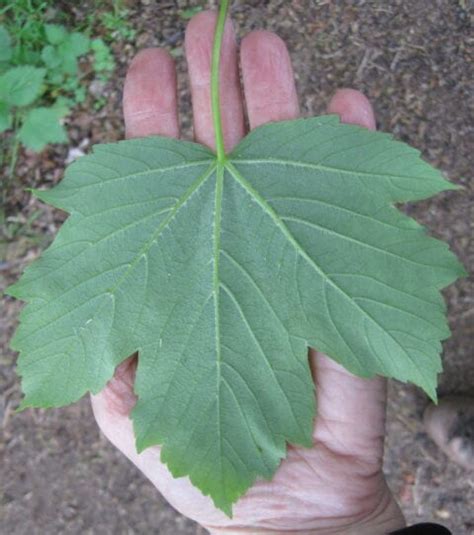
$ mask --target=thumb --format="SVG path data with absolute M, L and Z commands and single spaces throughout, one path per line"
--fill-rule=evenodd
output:
M 160 447 L 156 446 L 149 448 L 140 454 L 136 451 L 135 438 L 130 413 L 136 402 L 137 398 L 133 390 L 137 365 L 137 354 L 134 354 L 121 363 L 116 369 L 113 377 L 99 393 L 90 396 L 94 416 L 100 429 L 107 439 L 143 472 L 160 491 L 169 486 L 172 476 L 166 468 L 160 461 Z
M 92 404 L 95 413 L 96 408 L 102 411 L 118 417 L 128 417 L 135 404 L 137 399 L 133 391 L 137 364 L 137 354 L 135 353 L 118 365 L 112 378 L 101 392 L 95 395 L 91 395 Z
M 133 389 L 137 364 L 137 357 L 136 354 L 123 361 L 116 369 L 113 377 L 101 391 L 97 394 L 91 394 L 90 398 L 94 416 L 101 430 L 108 439 L 126 455 L 130 458 L 136 454 L 132 424 L 129 415 L 136 402 L 136 398 Z
M 366 379 L 354 376 L 325 355 L 310 349 L 310 357 L 316 386 L 317 400 L 317 413 L 314 440 L 323 444 L 335 453 L 347 456 L 354 456 L 371 462 L 382 463 L 385 428 L 386 380 L 381 377 Z
M 364 379 L 355 376 L 348 372 L 341 366 L 324 355 L 310 349 L 310 356 L 316 387 L 318 407 L 318 413 L 314 435 L 315 440 L 323 443 L 334 451 L 343 455 L 354 455 L 368 457 L 381 463 L 385 430 L 386 382 L 384 378 Z M 371 129 L 375 129 L 375 120 L 372 108 L 366 97 L 358 91 L 343 88 L 335 94 L 328 107 L 328 112 L 338 114 L 344 123 L 356 124 Z

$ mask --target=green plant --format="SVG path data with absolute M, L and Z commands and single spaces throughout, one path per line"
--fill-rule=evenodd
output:
M 82 33 L 78 32 L 68 32 L 64 26 L 53 24 L 46 24 L 44 27 L 47 43 L 42 49 L 41 54 L 41 58 L 48 71 L 47 81 L 54 87 L 59 88 L 64 84 L 70 84 L 66 88 L 67 92 L 75 91 L 79 86 L 78 67 L 78 58 L 88 53 L 90 49 L 90 42 L 88 37 Z
M 104 80 L 108 79 L 108 78 L 115 67 L 114 59 L 109 47 L 101 38 L 97 38 L 91 41 L 91 48 L 94 53 L 94 69 L 101 79 Z
M 33 230 L 32 225 L 42 214 L 42 210 L 38 209 L 33 211 L 26 219 L 21 216 L 11 216 L 6 218 L 2 211 L 0 211 L 0 246 L 5 243 L 12 242 L 20 237 L 25 237 L 35 244 L 45 239 L 45 236 L 40 236 Z
M 113 10 L 112 12 L 108 11 L 101 15 L 101 21 L 103 25 L 108 31 L 111 39 L 118 39 L 128 41 L 132 41 L 136 35 L 136 30 L 131 27 L 127 20 L 130 11 L 124 7 L 122 0 L 113 0 L 113 5 L 112 3 Z
M 34 192 L 39 198 L 71 214 L 53 244 L 8 292 L 28 302 L 11 346 L 20 351 L 18 368 L 25 397 L 20 408 L 60 406 L 78 400 L 86 391 L 99 392 L 114 373 L 115 366 L 137 350 L 139 354 L 135 391 L 139 397 L 132 414 L 138 450 L 161 443 L 161 457 L 176 478 L 185 475 L 229 515 L 233 504 L 259 477 L 271 478 L 285 454 L 287 442 L 311 447 L 315 405 L 306 348 L 314 346 L 359 376 L 383 375 L 417 383 L 435 400 L 441 341 L 449 336 L 441 290 L 465 272 L 444 243 L 427 236 L 420 225 L 395 208 L 396 203 L 421 199 L 455 187 L 420 158 L 418 152 L 386 135 L 339 123 L 336 117 L 328 116 L 274 123 L 256 128 L 228 155 L 224 148 L 219 99 L 219 60 L 228 1 L 222 1 L 216 28 L 211 73 L 211 97 L 217 154 L 198 144 L 158 136 L 96 146 L 93 154 L 74 163 L 56 189 Z
M 43 210 L 39 209 L 35 210 L 27 215 L 22 213 L 15 215 L 6 216 L 5 212 L 0 207 L 0 264 L 16 263 L 18 258 L 23 256 L 30 250 L 32 246 L 37 246 L 42 249 L 50 244 L 50 235 L 43 232 L 39 232 L 34 226 L 35 221 L 41 217 Z
M 204 9 L 202 6 L 193 6 L 195 7 L 188 8 L 180 11 L 179 13 L 180 17 L 184 20 L 189 20 L 195 15 L 200 12 Z
M 109 47 L 100 39 L 91 40 L 85 32 L 72 31 L 62 24 L 49 22 L 47 9 L 53 6 L 52 1 L 21 0 L 7 4 L 0 12 L 3 22 L 0 26 L 0 133 L 9 132 L 9 136 L 4 136 L 0 165 L 8 161 L 8 180 L 2 184 L 2 199 L 5 203 L 6 191 L 13 176 L 20 144 L 34 151 L 41 151 L 48 143 L 67 143 L 67 135 L 62 123 L 65 116 L 78 104 L 86 99 L 86 87 L 84 78 L 93 74 L 103 81 L 107 80 L 115 66 Z M 79 68 L 79 61 L 89 55 L 90 69 Z
M 54 3 L 53 0 L 11 0 L 4 3 L 0 9 L 0 22 L 4 23 L 11 36 L 14 36 L 14 41 L 12 49 L 11 60 L 11 65 L 22 65 L 26 64 L 35 65 L 40 61 L 40 51 L 45 41 L 44 28 L 44 22 L 48 8 L 52 8 Z
M 78 58 L 89 52 L 90 42 L 87 36 L 78 32 L 68 32 L 64 26 L 53 24 L 44 24 L 43 29 L 46 42 L 42 48 L 34 64 L 16 66 L 13 62 L 13 55 L 10 35 L 4 26 L 0 27 L 0 38 L 5 44 L 2 55 L 5 61 L 0 79 L 0 126 L 2 131 L 14 126 L 17 141 L 34 150 L 41 150 L 49 142 L 65 142 L 68 138 L 59 120 L 68 112 L 66 105 L 73 106 L 84 99 L 84 89 L 81 85 L 78 73 Z M 54 106 L 54 102 L 59 96 L 63 97 L 61 110 Z M 18 57 L 29 56 L 25 52 Z M 44 127 L 37 127 L 44 121 Z

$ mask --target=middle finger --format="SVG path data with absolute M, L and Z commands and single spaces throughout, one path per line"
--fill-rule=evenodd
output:
M 194 124 L 194 130 L 196 141 L 215 149 L 215 138 L 211 107 L 211 60 L 215 26 L 216 22 L 216 12 L 206 11 L 195 16 L 187 26 L 185 38 L 185 47 L 191 88 Z M 228 153 L 240 140 L 244 135 L 244 119 L 242 98 L 238 70 L 237 47 L 232 26 L 228 19 L 225 28 L 221 50 L 220 73 L 220 104 L 225 148 Z

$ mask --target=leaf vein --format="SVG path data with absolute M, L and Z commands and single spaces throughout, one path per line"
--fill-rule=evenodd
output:
M 428 177 L 394 175 L 388 174 L 384 171 L 383 173 L 370 172 L 357 170 L 351 170 L 343 168 L 339 168 L 321 164 L 313 164 L 309 162 L 299 162 L 274 158 L 269 158 L 267 159 L 235 159 L 236 164 L 252 165 L 257 164 L 264 164 L 269 165 L 273 164 L 294 167 L 305 168 L 343 174 L 347 174 L 354 177 L 361 176 L 378 179 L 383 178 L 390 178 L 410 181 L 426 179 L 431 179 Z M 233 164 L 228 162 L 229 166 Z
M 284 399 L 291 413 L 295 423 L 300 427 L 300 423 L 295 414 L 292 406 L 270 362 L 257 337 L 250 326 L 241 306 L 236 297 L 233 293 L 225 284 L 221 282 L 221 286 L 234 304 L 256 346 L 261 354 L 264 360 L 282 394 L 283 394 L 282 399 Z
M 290 221 L 311 227 L 339 237 L 343 239 L 373 250 L 383 254 L 389 255 L 406 262 L 412 263 L 419 266 L 428 267 L 433 267 L 433 264 L 425 264 L 407 257 L 402 256 L 392 251 L 378 247 L 367 242 L 362 241 L 350 236 L 343 234 L 332 229 L 302 218 L 291 216 L 280 216 L 280 219 L 286 221 Z

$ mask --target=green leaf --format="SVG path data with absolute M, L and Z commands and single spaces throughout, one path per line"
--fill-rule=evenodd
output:
M 94 53 L 94 70 L 97 72 L 106 72 L 111 71 L 115 68 L 115 64 L 114 59 L 109 47 L 107 45 L 101 38 L 97 38 L 91 41 L 91 48 Z
M 11 43 L 11 39 L 9 34 L 7 30 L 4 25 L 0 25 L 0 62 L 6 62 L 10 60 L 12 55 Z
M 139 399 L 132 413 L 138 450 L 162 443 L 162 457 L 175 477 L 186 476 L 229 515 L 233 503 L 260 477 L 271 478 L 285 454 L 287 443 L 311 446 L 315 409 L 313 387 L 307 356 L 307 346 L 315 347 L 363 378 L 378 374 L 418 384 L 434 399 L 442 340 L 449 336 L 441 290 L 464 272 L 445 244 L 427 236 L 421 226 L 395 208 L 394 203 L 424 198 L 456 187 L 420 159 L 418 152 L 386 135 L 339 123 L 333 115 L 271 124 L 253 130 L 221 164 L 205 146 L 157 136 L 95 147 L 94 153 L 75 162 L 55 189 L 35 192 L 40 199 L 71 213 L 52 246 L 24 274 L 20 282 L 9 289 L 10 294 L 28 302 L 12 345 L 20 354 L 18 365 L 25 397 L 21 407 L 52 407 L 74 402 L 88 391 L 99 392 L 112 376 L 116 366 L 136 350 L 140 353 L 135 388 Z
M 77 59 L 75 54 L 71 50 L 69 46 L 65 43 L 62 43 L 57 49 L 58 56 L 60 57 L 60 68 L 63 73 L 71 75 L 75 75 L 77 72 Z
M 13 106 L 26 106 L 34 102 L 41 93 L 42 89 L 43 80 L 46 72 L 45 69 L 28 66 L 12 67 L 0 77 L 0 99 Z
M 77 57 L 87 53 L 90 47 L 90 42 L 89 38 L 85 35 L 81 33 L 77 32 L 72 32 L 68 37 L 67 41 L 67 45 L 70 49 L 71 53 Z
M 2 102 L 0 102 L 0 134 L 9 128 L 10 128 L 12 121 L 11 113 L 10 112 L 10 108 L 6 103 Z
M 64 83 L 65 73 L 52 71 L 48 73 L 48 81 L 52 84 L 58 86 L 65 83 L 65 81 Z
M 53 24 L 45 24 L 45 31 L 48 42 L 52 45 L 57 45 L 63 42 L 68 37 L 68 33 L 65 27 L 61 25 Z
M 66 39 L 57 47 L 57 53 L 61 59 L 61 65 L 62 71 L 68 74 L 75 74 L 77 71 L 77 58 L 82 55 L 88 52 L 90 45 L 90 41 L 87 36 L 78 32 L 75 32 L 68 35 Z
M 189 20 L 195 15 L 200 12 L 204 9 L 202 6 L 195 6 L 190 8 L 181 10 L 178 15 L 184 20 Z
M 67 115 L 70 111 L 70 109 L 74 104 L 73 100 L 63 96 L 59 96 L 53 104 L 52 108 L 55 112 L 58 118 L 61 118 Z
M 83 103 L 86 97 L 86 92 L 84 87 L 82 86 L 80 86 L 76 88 L 74 92 L 74 98 L 77 103 Z
M 49 143 L 62 143 L 67 141 L 67 135 L 64 128 L 59 122 L 59 118 L 62 114 L 63 110 L 54 108 L 40 108 L 31 109 L 26 116 L 18 135 L 21 142 L 27 147 L 35 151 L 40 151 Z
M 41 57 L 46 66 L 50 69 L 55 69 L 61 65 L 62 60 L 60 55 L 55 47 L 51 45 L 46 45 L 43 49 L 41 53 Z

